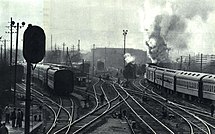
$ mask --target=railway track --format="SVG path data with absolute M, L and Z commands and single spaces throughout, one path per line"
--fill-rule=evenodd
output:
M 32 89 L 32 96 L 37 99 L 40 103 L 44 104 L 47 108 L 49 108 L 52 113 L 53 119 L 49 121 L 46 121 L 46 124 L 45 124 L 47 128 L 46 134 L 53 133 L 54 133 L 63 128 L 69 126 L 67 125 L 74 121 L 74 103 L 72 99 L 73 98 L 63 98 L 59 97 L 59 103 L 58 103 L 55 101 L 46 96 L 45 96 L 40 92 L 34 89 Z M 17 85 L 20 87 L 24 90 L 25 85 L 23 84 L 21 85 Z
M 122 87 L 116 84 L 112 84 L 112 85 L 120 95 L 123 99 L 123 100 L 128 107 L 132 114 L 133 118 L 135 118 L 135 119 L 142 128 L 141 132 L 138 131 L 137 133 L 163 133 L 175 133 L 170 129 L 167 126 L 161 122 L 155 117 L 147 110 L 131 95 Z M 128 95 L 129 98 L 126 101 L 123 96 L 123 92 Z
M 106 94 L 106 92 L 102 87 L 104 83 L 104 81 L 99 81 L 93 85 L 94 94 L 95 94 L 96 105 L 89 113 L 82 116 L 78 119 L 74 121 L 71 125 L 71 129 L 70 129 L 69 133 L 74 133 L 72 134 L 79 133 L 84 133 L 90 129 L 92 129 L 97 126 L 95 125 L 98 124 L 98 122 L 101 122 L 103 118 L 105 118 L 106 115 L 118 107 L 123 102 L 122 100 L 120 101 L 118 100 L 119 96 L 116 96 L 110 99 Z M 99 98 L 98 94 L 99 92 L 104 94 L 105 102 L 106 103 L 102 104 L 100 99 Z
M 169 101 L 161 96 L 155 93 L 151 90 L 145 93 L 148 94 L 149 98 L 153 99 L 154 103 L 158 105 L 158 104 L 164 106 L 162 107 L 169 111 L 168 114 L 173 115 L 174 119 L 179 119 L 175 122 L 177 122 L 176 127 L 177 129 L 179 126 L 180 130 L 175 129 L 174 131 L 176 132 L 195 133 L 205 133 L 209 134 L 214 133 L 214 125 L 212 125 L 212 120 L 210 117 L 207 122 L 205 119 L 206 118 L 198 118 L 201 116 L 197 116 L 195 115 L 200 114 L 203 116 L 207 115 L 208 116 L 208 113 L 207 112 L 202 112 L 201 110 L 194 108 L 186 107 L 171 101 Z M 137 84 L 133 83 L 133 84 L 136 88 L 138 90 L 134 92 L 138 93 L 136 92 L 142 92 L 143 94 L 147 88 L 141 84 L 140 80 L 139 82 L 138 81 L 139 85 L 138 87 Z M 185 126 L 183 122 L 181 122 L 183 119 L 184 121 L 187 125 Z M 150 106 L 151 104 L 152 106 L 152 101 L 150 101 Z M 162 109 L 158 110 L 156 111 L 163 111 Z M 148 104 L 149 102 L 149 101 L 147 102 Z M 158 109 L 158 106 L 157 107 Z

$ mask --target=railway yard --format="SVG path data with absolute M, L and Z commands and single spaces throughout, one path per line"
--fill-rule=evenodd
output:
M 134 133 L 134 134 L 138 133 L 142 134 L 149 133 L 167 134 L 172 133 L 204 133 L 211 134 L 215 133 L 215 126 L 214 117 L 211 117 L 210 108 L 200 104 L 184 99 L 176 95 L 166 94 L 162 93 L 155 85 L 149 83 L 143 78 L 138 78 L 134 80 L 130 80 L 126 87 L 122 86 L 124 82 L 122 80 L 120 84 L 118 84 L 116 79 L 105 80 L 94 77 L 88 87 L 83 87 L 75 86 L 73 92 L 66 96 L 59 96 L 55 94 L 51 94 L 35 84 L 32 87 L 32 98 L 35 105 L 40 105 L 43 107 L 42 118 L 43 123 L 36 132 L 38 133 L 43 132 L 49 134 L 58 134 L 66 133 L 64 134 L 77 133 L 114 133 L 119 134 Z M 20 94 L 24 93 L 24 84 L 17 84 Z

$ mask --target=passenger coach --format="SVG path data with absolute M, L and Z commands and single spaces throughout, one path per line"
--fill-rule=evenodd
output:
M 43 82 L 44 82 L 45 86 L 54 92 L 58 94 L 65 94 L 73 92 L 74 86 L 74 74 L 72 71 L 65 68 L 61 68 L 56 66 L 52 66 L 47 64 L 37 64 L 35 69 L 32 71 L 33 77 L 38 79 Z

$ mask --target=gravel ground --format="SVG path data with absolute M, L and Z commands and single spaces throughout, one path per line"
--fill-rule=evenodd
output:
M 107 122 L 108 123 L 106 123 L 98 128 L 89 134 L 130 134 L 130 131 L 126 121 L 124 120 L 109 118 Z

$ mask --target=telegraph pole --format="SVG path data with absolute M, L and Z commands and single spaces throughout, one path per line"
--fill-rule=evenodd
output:
M 68 65 L 69 57 L 68 48 L 67 46 L 67 50 L 66 59 L 66 65 Z
M 6 38 L 4 41 L 4 60 L 6 64 Z
M 80 40 L 78 40 L 78 52 L 80 52 Z
M 19 30 L 19 23 L 17 23 L 17 33 L 16 42 L 16 46 L 15 59 L 15 69 L 14 74 L 15 72 L 14 77 L 14 106 L 16 106 L 16 100 L 15 102 L 16 98 L 15 100 L 16 96 L 16 82 L 17 68 L 17 59 L 18 45 L 18 36 L 19 32 L 18 34 Z
M 182 70 L 182 66 L 183 58 L 181 55 L 180 66 L 181 71 Z
M 3 61 L 3 57 L 2 48 L 2 44 L 1 46 L 1 61 Z
M 72 53 L 73 51 L 73 57 L 74 55 L 74 46 L 73 44 Z
M 104 66 L 106 71 L 106 46 L 105 48 L 105 61 Z
M 11 18 L 10 27 L 10 38 L 11 36 L 10 41 L 10 68 L 12 65 L 12 38 L 13 30 L 12 32 L 13 25 L 16 23 L 12 20 L 12 16 Z M 12 74 L 12 70 L 10 70 L 11 75 Z
M 64 55 L 64 54 L 65 50 L 64 52 L 65 43 L 63 43 L 63 57 Z
M 52 50 L 52 33 L 51 35 L 51 52 Z
M 85 73 L 84 69 L 85 71 L 85 62 L 83 58 L 82 60 L 83 68 L 82 66 L 83 74 Z
M 191 61 L 191 57 L 189 53 L 189 58 L 188 65 L 188 69 L 190 72 Z
M 94 55 L 95 56 L 94 52 L 95 54 L 94 50 L 95 52 L 95 44 L 93 44 L 93 60 L 92 73 L 94 77 L 94 57 L 95 59 Z
M 15 102 L 16 98 L 15 100 L 16 96 L 16 82 L 17 68 L 17 63 L 18 49 L 18 42 L 19 32 L 19 28 L 23 27 L 25 24 L 25 22 L 22 22 L 22 26 L 19 26 L 19 23 L 17 23 L 16 31 L 17 29 L 16 34 L 16 41 L 15 56 L 15 63 L 14 78 L 14 106 L 16 106 L 16 100 Z
M 201 57 L 200 66 L 200 71 L 202 74 L 202 68 L 203 60 L 202 62 L 203 54 L 201 52 L 201 56 L 200 59 Z

